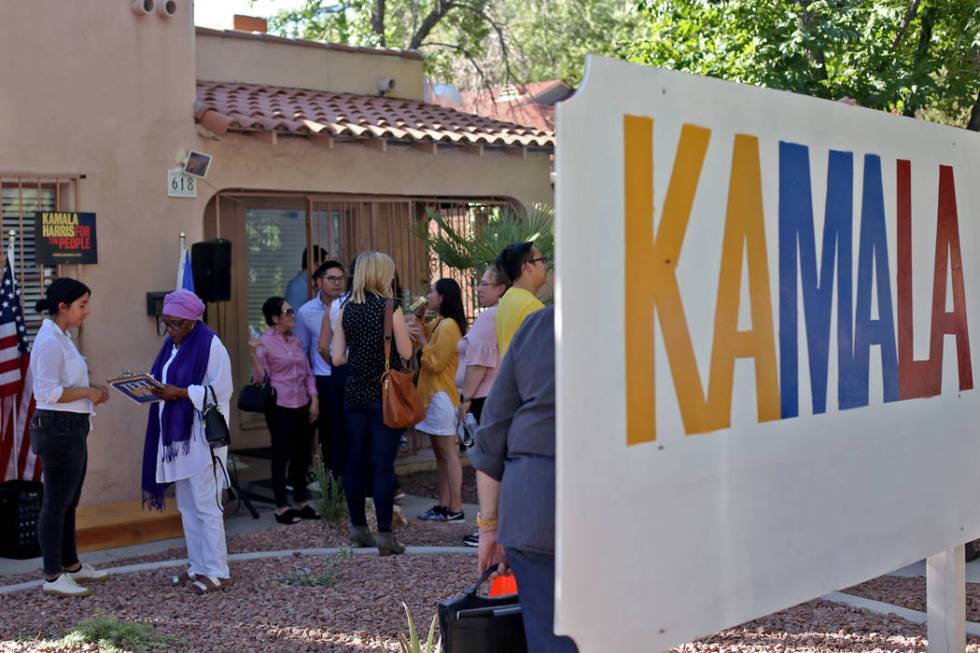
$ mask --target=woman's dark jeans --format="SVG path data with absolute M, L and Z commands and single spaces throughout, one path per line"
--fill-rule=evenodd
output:
M 308 499 L 307 486 L 307 473 L 311 457 L 313 427 L 309 422 L 309 405 L 299 408 L 287 408 L 276 405 L 266 415 L 266 421 L 271 434 L 272 462 L 272 482 L 276 505 L 281 508 L 288 506 L 286 483 L 293 487 L 293 502 L 298 503 L 304 502 Z M 288 463 L 288 478 L 286 471 Z
M 75 516 L 87 467 L 87 437 L 90 427 L 88 414 L 43 410 L 36 410 L 31 422 L 31 444 L 34 451 L 42 460 L 44 493 L 38 529 L 45 575 L 52 577 L 60 575 L 66 567 L 72 567 L 79 562 L 76 546 Z
M 401 431 L 391 429 L 384 425 L 381 401 L 355 404 L 346 406 L 347 424 L 347 459 L 343 480 L 351 521 L 354 526 L 366 526 L 365 499 L 369 489 L 373 498 L 379 532 L 391 532 L 393 501 L 395 486 L 394 461 L 400 445 Z

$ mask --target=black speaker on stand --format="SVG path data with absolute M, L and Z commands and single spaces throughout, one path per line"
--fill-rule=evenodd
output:
M 231 297 L 231 242 L 225 238 L 194 243 L 191 248 L 191 262 L 196 294 L 205 302 L 214 302 L 229 301 Z
M 194 243 L 191 248 L 191 263 L 196 293 L 205 303 L 231 301 L 231 242 L 224 238 Z M 249 499 L 240 488 L 237 478 L 237 473 L 230 468 L 227 472 L 230 482 L 229 494 L 242 502 L 255 520 L 260 516 Z

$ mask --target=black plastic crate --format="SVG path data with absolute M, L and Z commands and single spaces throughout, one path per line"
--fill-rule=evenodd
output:
M 38 523 L 41 510 L 43 491 L 43 484 L 35 481 L 13 480 L 0 484 L 0 557 L 23 559 L 33 558 L 41 555 L 38 537 Z

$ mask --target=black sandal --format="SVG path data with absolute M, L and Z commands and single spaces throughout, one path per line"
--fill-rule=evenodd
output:
M 275 520 L 281 524 L 291 525 L 297 523 L 301 520 L 300 514 L 294 509 L 290 508 L 282 513 L 275 513 Z
M 308 504 L 301 509 L 297 512 L 298 516 L 302 519 L 309 520 L 317 520 L 321 519 L 321 515 L 310 505 Z

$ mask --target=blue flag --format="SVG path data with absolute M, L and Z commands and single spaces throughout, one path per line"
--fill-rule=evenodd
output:
M 185 246 L 181 245 L 181 251 L 178 266 L 178 271 L 176 288 L 182 288 L 190 291 L 195 292 L 194 282 L 190 257 L 189 252 Z

